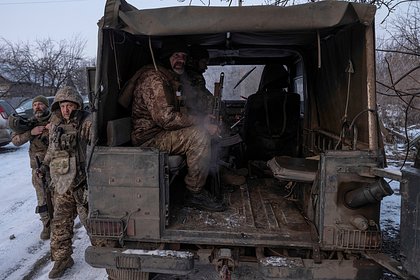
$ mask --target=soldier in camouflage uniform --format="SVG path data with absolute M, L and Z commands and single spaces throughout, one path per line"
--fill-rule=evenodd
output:
M 181 77 L 183 89 L 184 102 L 188 113 L 203 118 L 213 114 L 214 102 L 214 95 L 206 88 L 206 81 L 203 75 L 207 68 L 209 61 L 209 52 L 203 46 L 197 45 L 192 45 L 189 49 L 189 53 L 184 74 Z M 220 194 L 220 183 L 231 186 L 240 185 L 245 183 L 245 177 L 237 175 L 225 167 L 218 164 L 224 161 L 223 157 L 229 157 L 228 150 L 230 148 L 223 143 L 223 139 L 220 137 L 211 137 L 212 155 L 210 173 L 212 177 L 211 183 L 213 192 Z M 225 134 L 229 133 L 223 123 L 218 123 L 220 129 Z M 233 190 L 230 186 L 228 190 Z M 217 116 L 211 116 L 214 118 Z
M 55 96 L 52 106 L 52 116 L 50 120 L 50 128 L 49 147 L 43 163 L 48 164 L 54 188 L 54 217 L 51 224 L 51 248 L 52 260 L 55 261 L 54 266 L 49 275 L 50 278 L 57 278 L 62 276 L 67 268 L 71 267 L 75 263 L 71 257 L 74 220 L 78 213 L 81 222 L 86 228 L 86 221 L 88 213 L 86 175 L 85 169 L 86 155 L 86 150 L 89 138 L 91 122 L 88 116 L 90 114 L 83 110 L 83 102 L 81 97 L 74 88 L 67 86 L 58 91 Z
M 194 45 L 189 48 L 189 54 L 184 74 L 180 76 L 183 87 L 182 93 L 185 101 L 185 106 L 188 112 L 193 115 L 205 117 L 206 116 L 212 114 L 214 96 L 206 87 L 206 82 L 203 73 L 207 70 L 207 66 L 209 59 L 209 52 L 203 47 L 198 45 Z
M 10 127 L 13 129 L 12 142 L 15 146 L 20 146 L 29 141 L 30 143 L 29 149 L 30 165 L 32 169 L 32 183 L 35 189 L 37 198 L 37 206 L 35 212 L 38 213 L 43 224 L 43 228 L 39 237 L 43 240 L 46 240 L 50 238 L 50 218 L 48 213 L 46 189 L 44 189 L 42 178 L 38 177 L 36 173 L 37 164 L 36 159 L 37 157 L 41 163 L 42 162 L 47 151 L 48 145 L 48 129 L 46 129 L 51 113 L 49 109 L 49 103 L 46 97 L 39 95 L 34 98 L 32 102 L 33 116 L 29 121 L 33 127 L 32 129 L 21 129 L 18 125 L 11 123 Z M 46 180 L 48 181 L 49 177 L 47 173 Z M 17 122 L 20 121 L 16 119 Z
M 156 69 L 153 65 L 144 67 L 135 74 L 132 108 L 132 143 L 137 146 L 148 147 L 154 147 L 175 155 L 185 155 L 189 171 L 184 180 L 189 193 L 187 197 L 187 203 L 193 207 L 210 211 L 225 211 L 225 206 L 219 201 L 214 201 L 203 188 L 207 178 L 209 169 L 211 148 L 209 134 L 217 134 L 217 126 L 207 123 L 200 125 L 202 120 L 181 112 L 179 98 L 180 85 L 179 76 L 183 73 L 187 54 L 187 47 L 179 41 L 164 45 L 161 55 L 162 63 Z

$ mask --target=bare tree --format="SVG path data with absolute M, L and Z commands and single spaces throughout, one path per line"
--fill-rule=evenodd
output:
M 420 17 L 420 8 L 417 2 L 410 10 L 410 14 L 396 16 L 396 20 L 392 22 L 389 34 L 389 39 L 381 46 L 377 49 L 378 53 L 378 67 L 377 71 L 378 91 L 382 95 L 382 99 L 389 97 L 393 97 L 398 98 L 399 102 L 407 106 L 409 100 L 414 96 L 412 103 L 410 105 L 411 108 L 418 111 L 420 107 L 416 104 L 419 103 L 420 81 L 420 35 L 419 31 Z
M 33 43 L 26 42 L 21 42 L 13 43 L 3 38 L 0 41 L 0 73 L 9 79 L 15 82 L 36 84 L 44 88 L 48 88 L 57 89 L 65 83 L 67 79 L 72 79 L 76 86 L 81 90 L 85 88 L 85 85 L 79 77 L 81 69 L 88 64 L 82 55 L 85 48 L 86 42 L 77 37 L 70 40 L 64 40 L 57 42 L 50 39 L 43 39 L 37 40 Z
M 420 128 L 420 37 L 419 29 L 420 16 L 420 10 L 418 2 L 410 4 L 410 12 L 402 15 L 395 15 L 395 20 L 390 23 L 389 35 L 389 39 L 381 44 L 377 51 L 377 88 L 379 95 L 378 102 L 381 108 L 380 112 L 388 128 L 399 127 L 403 126 L 406 129 L 398 136 L 405 141 L 407 145 L 406 159 L 410 150 L 414 145 L 411 141 L 419 141 L 420 137 L 409 136 L 408 131 L 408 127 L 413 126 Z M 419 149 L 417 149 L 417 160 L 420 158 Z M 394 134 L 398 135 L 398 131 Z

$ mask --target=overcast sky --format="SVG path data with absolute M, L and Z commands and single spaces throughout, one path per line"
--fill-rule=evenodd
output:
M 50 38 L 56 41 L 73 38 L 78 35 L 82 40 L 87 40 L 85 55 L 92 57 L 96 57 L 97 35 L 97 22 L 102 17 L 106 0 L 0 0 L 0 37 L 12 42 L 27 41 Z M 128 0 L 127 2 L 138 8 L 153 8 L 167 6 L 173 6 L 188 5 L 191 0 L 186 0 L 182 3 L 176 0 Z M 265 0 L 245 0 L 245 4 L 261 4 Z M 193 0 L 191 4 L 203 6 L 201 0 Z M 219 0 L 212 0 L 213 5 L 226 3 Z M 206 4 L 208 0 L 202 0 Z
M 12 42 L 28 41 L 30 42 L 36 39 L 45 39 L 50 38 L 56 41 L 65 40 L 70 40 L 77 36 L 87 41 L 85 55 L 89 57 L 96 57 L 97 35 L 97 22 L 102 16 L 106 0 L 0 0 L 0 37 Z M 182 3 L 176 0 L 128 0 L 126 1 L 138 8 L 151 8 L 167 6 L 173 6 L 188 5 L 191 0 L 186 0 Z M 244 5 L 256 5 L 264 3 L 264 0 L 244 0 Z M 192 0 L 192 4 L 202 6 L 208 2 L 208 0 Z M 226 3 L 226 1 L 216 0 L 211 0 L 212 5 L 221 5 Z M 233 0 L 234 5 L 237 5 L 237 0 Z M 380 16 L 376 19 L 381 20 Z

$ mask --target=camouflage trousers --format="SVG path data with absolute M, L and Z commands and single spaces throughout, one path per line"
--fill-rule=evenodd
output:
M 188 172 L 184 179 L 187 189 L 193 192 L 199 192 L 205 184 L 209 171 L 211 156 L 211 143 L 209 134 L 203 129 L 197 126 L 193 126 L 177 130 L 161 132 L 143 146 L 154 147 L 162 151 L 166 151 L 171 155 L 185 155 L 188 167 Z
M 37 200 L 37 207 L 36 209 L 47 204 L 47 197 L 45 193 L 44 194 L 42 179 L 37 176 L 36 173 L 36 169 L 32 169 L 32 183 L 35 189 Z M 37 212 L 40 216 L 40 220 L 42 221 L 44 225 L 48 224 L 49 220 L 48 211 L 43 211 L 45 212 Z
M 81 222 L 86 228 L 86 224 L 88 212 L 87 196 L 84 187 L 80 187 L 75 190 L 71 189 L 61 195 L 55 192 L 53 201 L 54 209 L 54 216 L 51 223 L 51 241 L 50 243 L 52 259 L 53 261 L 62 260 L 68 257 L 73 253 L 72 246 L 72 239 L 74 234 L 73 230 L 74 224 L 74 220 L 78 215 Z

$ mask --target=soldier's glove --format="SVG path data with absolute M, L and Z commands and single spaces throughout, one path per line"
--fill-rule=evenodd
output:
M 90 143 L 90 134 L 92 123 L 90 120 L 85 120 L 87 121 L 83 122 L 81 130 L 81 136 L 89 145 Z
M 42 164 L 39 168 L 36 169 L 36 174 L 39 178 L 43 178 L 48 173 L 49 169 L 50 168 L 46 165 Z

